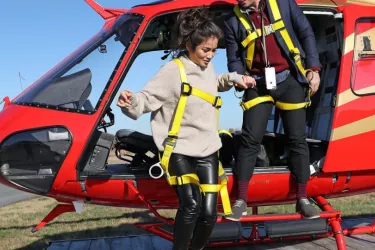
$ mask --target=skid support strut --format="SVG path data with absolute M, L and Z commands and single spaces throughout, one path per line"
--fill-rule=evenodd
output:
M 64 213 L 69 212 L 74 212 L 75 210 L 75 208 L 73 204 L 58 204 L 40 223 L 31 230 L 32 233 L 34 233 L 43 227 L 48 223 L 57 217 Z

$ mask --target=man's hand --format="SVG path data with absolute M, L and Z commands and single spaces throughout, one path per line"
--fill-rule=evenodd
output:
M 318 91 L 320 83 L 320 77 L 319 73 L 313 71 L 309 71 L 306 76 L 307 79 L 309 83 L 311 90 L 312 88 L 312 94 L 310 95 L 313 95 Z
M 118 107 L 122 108 L 126 107 L 130 107 L 131 103 L 130 98 L 132 96 L 132 92 L 127 90 L 121 92 L 120 93 L 117 104 Z
M 242 82 L 240 83 L 235 83 L 235 87 L 243 89 L 246 89 L 250 87 L 252 88 L 256 86 L 256 82 L 254 78 L 246 75 L 242 76 Z

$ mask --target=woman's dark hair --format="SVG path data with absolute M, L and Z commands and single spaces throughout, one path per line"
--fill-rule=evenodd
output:
M 215 37 L 219 39 L 223 36 L 222 30 L 213 22 L 213 19 L 209 11 L 205 8 L 200 7 L 200 8 L 191 9 L 181 12 L 178 16 L 175 24 L 173 29 L 171 49 L 173 50 L 175 55 L 182 51 L 186 50 L 186 44 L 189 43 L 194 51 L 197 46 L 205 40 L 211 37 Z

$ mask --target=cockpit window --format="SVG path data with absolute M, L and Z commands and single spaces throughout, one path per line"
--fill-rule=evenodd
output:
M 124 56 L 140 25 L 143 20 L 143 16 L 134 14 L 123 14 L 116 22 L 111 31 L 105 28 L 60 63 L 41 78 L 32 86 L 16 99 L 13 103 L 24 105 L 51 108 L 59 110 L 86 113 L 90 114 L 95 112 L 100 103 L 101 97 L 106 86 L 113 79 L 112 75 L 116 70 L 119 60 Z

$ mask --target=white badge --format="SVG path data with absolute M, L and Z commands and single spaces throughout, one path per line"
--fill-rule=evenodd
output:
M 266 85 L 267 89 L 272 90 L 272 89 L 276 89 L 276 77 L 275 68 L 273 67 L 266 67 L 265 70 L 265 75 Z

